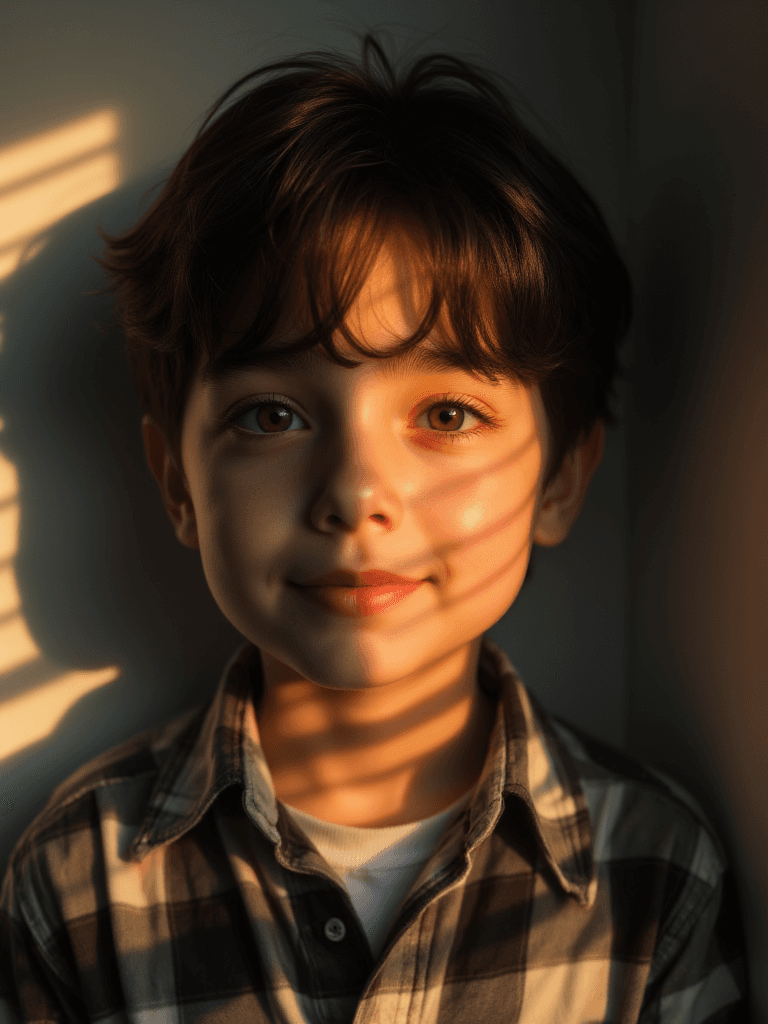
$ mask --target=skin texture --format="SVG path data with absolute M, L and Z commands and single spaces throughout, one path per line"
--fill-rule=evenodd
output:
M 257 712 L 260 739 L 279 799 L 312 815 L 341 824 L 378 827 L 416 821 L 441 810 L 475 785 L 487 752 L 494 711 L 475 683 L 481 635 L 509 609 L 523 582 L 532 544 L 560 544 L 574 523 L 604 445 L 602 422 L 569 454 L 556 478 L 542 491 L 548 433 L 539 391 L 505 379 L 494 385 L 461 369 L 419 365 L 418 359 L 439 345 L 439 331 L 416 348 L 417 359 L 365 359 L 357 368 L 340 367 L 314 348 L 288 369 L 250 369 L 217 384 L 193 383 L 183 419 L 180 468 L 151 416 L 142 421 L 146 455 L 179 541 L 199 550 L 206 579 L 225 616 L 262 651 L 266 690 Z M 423 278 L 407 238 L 394 234 L 385 244 L 346 320 L 356 337 L 384 352 L 413 331 L 422 314 Z M 337 569 L 381 569 L 425 581 L 401 602 L 367 617 L 345 617 L 312 602 L 296 584 Z M 225 414 L 241 399 L 279 401 L 294 411 L 292 416 L 271 404 L 240 411 L 235 422 L 221 424 Z M 292 340 L 305 322 L 300 302 L 294 321 L 284 320 L 270 348 Z M 230 330 L 238 331 L 248 322 L 249 294 L 246 283 L 232 312 Z M 469 402 L 493 423 L 456 407 L 456 401 Z

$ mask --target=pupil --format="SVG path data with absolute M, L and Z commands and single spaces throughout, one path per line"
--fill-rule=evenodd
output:
M 268 430 L 280 427 L 289 423 L 292 413 L 288 409 L 278 406 L 262 406 L 258 414 L 258 420 L 262 429 Z
M 463 422 L 463 411 L 455 407 L 444 407 L 438 412 L 437 417 L 440 425 L 449 427 L 456 430 Z

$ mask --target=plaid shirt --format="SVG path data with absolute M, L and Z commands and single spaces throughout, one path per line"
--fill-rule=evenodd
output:
M 497 1024 L 720 1022 L 745 1020 L 743 952 L 734 889 L 717 841 L 690 798 L 676 784 L 547 716 L 519 680 L 503 653 L 486 639 L 480 661 L 479 683 L 499 700 L 496 721 L 485 766 L 470 808 L 444 835 L 413 885 L 379 958 L 374 957 L 342 883 L 277 800 L 259 742 L 254 702 L 262 682 L 258 650 L 247 644 L 231 659 L 213 700 L 95 759 L 62 784 L 13 850 L 0 901 L 0 1021 L 180 1024 L 246 1021 L 291 1024 L 302 1022 Z

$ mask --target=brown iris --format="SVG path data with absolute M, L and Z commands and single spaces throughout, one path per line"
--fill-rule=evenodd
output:
M 428 416 L 430 426 L 440 430 L 445 430 L 452 431 L 457 429 L 462 426 L 464 418 L 464 411 L 460 407 L 447 405 L 440 405 L 430 408 Z
M 265 404 L 259 406 L 256 415 L 256 419 L 260 429 L 266 432 L 280 432 L 286 429 L 290 424 L 294 413 L 287 407 L 275 404 Z

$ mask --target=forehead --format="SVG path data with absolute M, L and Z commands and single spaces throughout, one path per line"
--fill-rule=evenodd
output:
M 433 278 L 424 256 L 427 247 L 410 230 L 391 228 L 382 238 L 370 237 L 367 257 L 369 261 L 371 251 L 378 249 L 372 262 L 366 268 L 366 252 L 360 248 L 360 232 L 349 232 L 341 237 L 336 250 L 322 268 L 311 267 L 309 284 L 305 269 L 300 262 L 287 281 L 287 295 L 270 341 L 276 345 L 306 335 L 313 326 L 310 312 L 309 293 L 317 300 L 317 284 L 327 302 L 326 286 L 329 282 L 345 291 L 351 279 L 360 285 L 351 304 L 345 302 L 345 323 L 354 334 L 364 333 L 369 342 L 377 341 L 385 345 L 392 339 L 407 337 L 424 312 L 432 290 Z M 222 321 L 224 334 L 233 338 L 249 330 L 266 298 L 257 282 L 260 264 L 258 260 L 246 267 L 234 292 L 223 311 Z M 333 299 L 339 298 L 334 289 Z
M 373 356 L 356 350 L 338 329 L 334 334 L 331 346 L 335 354 L 354 362 L 378 364 L 377 375 L 386 379 L 459 368 L 488 382 L 492 375 L 479 371 L 452 331 L 444 302 L 428 335 L 404 351 L 397 351 L 404 341 L 411 339 L 420 328 L 431 298 L 433 279 L 419 246 L 418 235 L 406 230 L 392 230 L 384 238 L 353 300 L 345 306 L 344 329 Z M 315 326 L 310 309 L 306 279 L 300 273 L 293 276 L 287 298 L 267 339 L 246 347 L 239 343 L 254 323 L 264 299 L 256 284 L 254 268 L 247 268 L 223 315 L 223 347 L 202 374 L 202 384 L 225 380 L 248 370 L 290 371 L 304 369 L 318 359 L 336 362 L 320 342 L 297 352 L 296 345 L 308 338 Z

